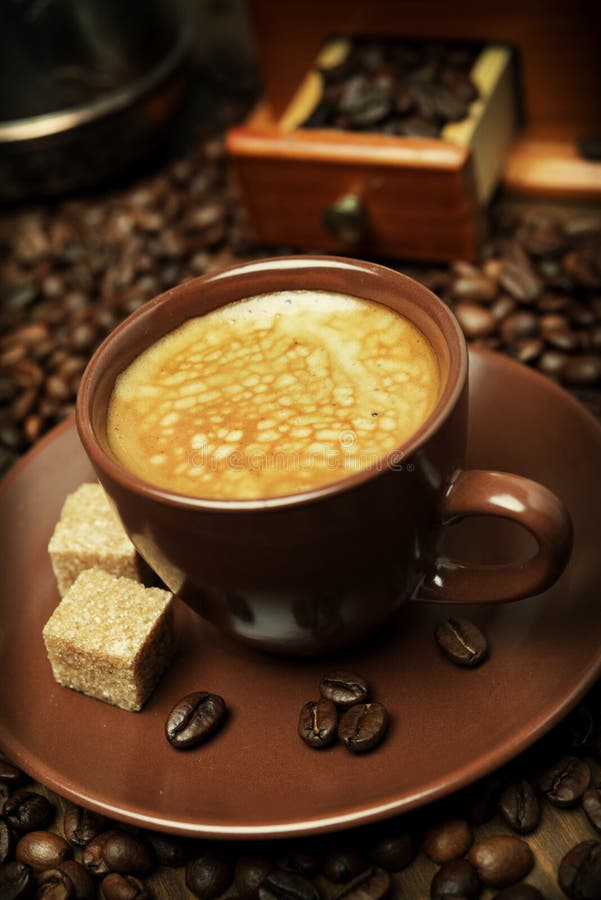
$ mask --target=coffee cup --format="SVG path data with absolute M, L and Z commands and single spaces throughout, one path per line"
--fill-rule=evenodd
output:
M 85 451 L 138 552 L 173 592 L 220 630 L 259 649 L 282 654 L 306 656 L 334 652 L 365 638 L 410 600 L 422 599 L 450 604 L 510 602 L 542 592 L 559 577 L 569 558 L 572 535 L 569 516 L 562 502 L 544 485 L 512 473 L 465 469 L 468 399 L 468 355 L 463 335 L 451 311 L 425 287 L 392 269 L 356 260 L 322 256 L 299 256 L 253 261 L 183 283 L 146 304 L 117 327 L 96 351 L 83 375 L 77 399 L 77 425 Z M 345 297 L 373 305 L 409 323 L 432 351 L 439 379 L 436 397 L 412 432 L 401 439 L 392 426 L 392 444 L 353 470 L 337 469 L 315 484 L 293 474 L 282 489 L 248 496 L 231 493 L 228 482 L 209 475 L 211 489 L 194 496 L 154 480 L 151 468 L 134 471 L 115 452 L 114 427 L 109 414 L 120 378 L 169 334 L 176 334 L 186 323 L 251 298 L 283 297 L 293 310 L 297 296 L 315 291 L 318 298 Z M 438 550 L 445 526 L 471 515 L 499 516 L 519 523 L 535 537 L 537 548 L 531 559 L 498 565 L 479 565 L 446 558 Z M 161 403 L 160 390 L 149 386 L 150 404 Z M 350 441 L 348 429 L 343 428 L 341 440 Z M 252 418 L 253 397 L 245 407 Z M 266 392 L 274 395 L 273 377 Z M 282 430 L 289 426 L 283 412 Z M 213 471 L 224 473 L 223 463 Z

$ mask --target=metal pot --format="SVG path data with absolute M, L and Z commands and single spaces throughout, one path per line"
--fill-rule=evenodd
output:
M 173 112 L 183 92 L 183 67 L 189 43 L 189 27 L 181 5 L 171 0 L 3 0 L 0 33 L 0 198 L 14 200 L 41 194 L 55 194 L 85 186 L 93 186 L 147 152 Z

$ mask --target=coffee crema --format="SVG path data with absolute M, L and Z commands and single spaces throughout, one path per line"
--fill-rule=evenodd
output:
M 259 295 L 235 302 L 189 320 L 148 348 L 118 377 L 109 403 L 107 432 L 110 449 L 120 464 L 144 480 L 183 495 L 224 500 L 263 499 L 302 492 L 333 482 L 377 463 L 385 464 L 388 454 L 408 441 L 426 420 L 440 396 L 439 366 L 430 342 L 413 323 L 381 303 L 333 292 L 296 290 Z

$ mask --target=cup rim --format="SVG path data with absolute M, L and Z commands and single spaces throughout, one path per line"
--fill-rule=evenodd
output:
M 190 510 L 211 510 L 230 513 L 294 507 L 324 499 L 359 486 L 392 470 L 394 459 L 404 461 L 421 448 L 452 414 L 466 382 L 468 367 L 467 347 L 461 328 L 448 306 L 430 290 L 412 278 L 389 267 L 359 259 L 317 254 L 299 254 L 294 256 L 271 257 L 244 262 L 182 282 L 145 303 L 115 327 L 103 340 L 91 357 L 82 375 L 76 399 L 76 423 L 81 442 L 96 471 L 108 476 L 122 488 L 161 503 Z M 365 468 L 315 488 L 291 494 L 259 499 L 221 499 L 196 497 L 176 492 L 147 482 L 124 467 L 104 448 L 95 431 L 92 419 L 96 390 L 110 361 L 113 348 L 132 327 L 183 292 L 227 279 L 285 270 L 301 270 L 306 267 L 345 270 L 356 275 L 365 274 L 395 281 L 409 293 L 418 295 L 426 307 L 426 314 L 433 320 L 430 309 L 435 307 L 446 328 L 435 322 L 447 345 L 449 352 L 449 370 L 446 382 L 433 410 L 411 437 Z M 170 329 L 148 340 L 147 347 L 167 333 Z M 365 293 L 350 289 L 344 292 L 351 296 L 360 296 Z M 216 304 L 221 307 L 234 300 Z

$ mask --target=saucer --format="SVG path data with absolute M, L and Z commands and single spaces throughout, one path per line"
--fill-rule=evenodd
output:
M 283 661 L 229 642 L 177 600 L 176 623 L 180 643 L 177 657 L 141 713 L 125 712 L 55 684 L 42 642 L 42 628 L 59 600 L 46 547 L 66 495 L 93 475 L 71 419 L 50 433 L 18 464 L 0 486 L 0 577 L 0 747 L 35 779 L 77 802 L 133 824 L 189 835 L 238 838 L 278 837 L 340 829 L 402 812 L 458 789 L 507 761 L 548 730 L 576 702 L 601 671 L 601 615 L 598 601 L 601 565 L 598 543 L 598 517 L 601 506 L 601 428 L 568 394 L 530 370 L 491 352 L 470 352 L 470 414 L 468 467 L 504 469 L 540 480 L 564 498 L 574 520 L 575 542 L 572 559 L 560 581 L 544 595 L 491 609 L 472 605 L 459 611 L 482 626 L 490 640 L 491 656 L 478 670 L 460 669 L 443 657 L 432 638 L 434 626 L 451 608 L 410 602 L 376 639 L 343 656 L 317 661 Z M 304 702 L 317 696 L 321 674 L 339 664 L 363 674 L 392 715 L 386 741 L 373 753 L 354 757 L 340 745 L 321 751 L 310 750 L 297 736 L 298 713 Z M 232 711 L 227 726 L 210 743 L 185 753 L 175 751 L 164 738 L 164 720 L 180 696 L 198 689 L 221 693 Z M 448 530 L 447 546 L 458 556 L 484 562 L 508 561 L 532 553 L 532 540 L 519 526 L 496 519 L 472 519 Z

